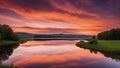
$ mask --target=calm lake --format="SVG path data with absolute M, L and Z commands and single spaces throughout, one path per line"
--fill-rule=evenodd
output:
M 14 50 L 7 50 L 11 53 L 7 53 L 5 52 L 4 56 L 6 56 L 6 58 L 0 57 L 1 64 L 6 65 L 13 65 L 18 67 L 19 68 L 120 68 L 120 62 L 119 60 L 120 58 L 115 58 L 108 56 L 110 57 L 106 57 L 105 54 L 99 53 L 101 52 L 93 53 L 87 49 L 85 49 L 78 47 L 75 45 L 79 40 L 70 41 L 68 40 L 52 40 L 50 41 L 29 41 L 23 44 L 22 44 L 15 48 L 10 48 Z M 114 57 L 116 57 L 115 55 Z

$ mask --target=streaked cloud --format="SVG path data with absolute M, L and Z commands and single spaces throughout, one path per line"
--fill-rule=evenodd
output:
M 49 33 L 49 30 L 47 30 L 49 28 L 54 28 L 53 33 L 59 33 L 60 30 L 63 34 L 64 32 L 63 28 L 80 29 L 78 30 L 70 31 L 68 30 L 64 33 L 79 33 L 92 34 L 97 34 L 98 32 L 113 28 L 117 28 L 120 27 L 120 13 L 119 15 L 120 9 L 120 1 L 118 0 L 23 0 L 0 0 L 0 23 L 3 24 L 7 24 L 13 26 L 20 27 L 29 26 L 27 27 L 40 28 L 46 28 L 46 32 L 47 33 Z M 62 28 L 62 30 L 56 29 L 58 28 Z M 20 30 L 13 29 L 18 32 Z M 87 29 L 81 32 L 82 29 Z M 38 31 L 36 30 L 34 33 L 35 33 Z M 78 31 L 79 32 L 74 32 L 76 31 Z M 98 27 L 101 26 L 103 27 Z M 96 30 L 97 32 L 94 31 Z M 94 30 L 91 30 L 92 29 Z M 39 34 L 39 31 L 38 32 Z
M 43 33 L 52 34 L 56 33 L 55 34 L 57 33 L 60 34 L 64 33 L 65 34 L 69 34 L 67 33 L 72 34 L 88 34 L 86 35 L 90 34 L 93 35 L 91 34 L 95 34 L 101 31 L 103 31 L 103 29 L 95 28 L 97 29 L 89 28 L 81 28 L 83 29 L 75 28 L 36 28 L 24 26 L 25 27 L 13 27 L 14 30 L 19 32 L 23 32 L 34 33 L 45 34 Z

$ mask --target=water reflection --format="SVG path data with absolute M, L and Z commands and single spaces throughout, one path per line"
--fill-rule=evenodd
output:
M 73 47 L 75 43 L 79 41 L 77 40 L 72 41 L 66 40 L 51 40 L 47 41 L 29 41 L 24 44 L 20 45 L 24 47 L 38 46 L 71 46 L 72 45 Z
M 99 52 L 104 55 L 104 56 L 112 59 L 118 62 L 120 62 L 120 52 L 110 52 L 98 51 L 94 49 L 87 49 L 92 53 L 98 54 L 96 53 Z M 86 49 L 85 47 L 84 49 Z M 78 45 L 78 47 L 79 47 L 79 46 Z M 81 47 L 80 46 L 80 48 L 81 48 Z
M 75 43 L 79 41 L 42 41 L 38 42 L 34 41 L 29 41 L 31 42 L 28 42 L 19 46 L 17 49 L 15 49 L 11 56 L 6 60 L 1 63 L 7 65 L 13 64 L 19 68 L 120 68 L 120 63 L 114 61 L 109 58 L 104 57 L 101 53 L 98 52 L 97 54 L 91 53 L 90 54 L 89 50 L 85 50 L 75 46 Z
M 0 63 L 1 65 L 2 61 L 7 60 L 12 53 L 13 53 L 14 49 L 18 47 L 20 45 L 18 44 L 14 44 L 12 45 L 1 45 L 0 48 Z
M 87 51 L 87 50 L 85 51 L 82 49 L 77 48 L 73 46 L 49 46 L 51 47 L 45 46 L 38 46 L 34 47 L 22 47 L 16 50 L 14 50 L 18 53 L 13 53 L 15 54 L 11 56 L 9 60 L 8 60 L 3 63 L 7 63 L 14 62 L 14 65 L 19 67 L 22 68 L 73 68 L 88 67 L 90 66 L 95 68 L 100 64 L 104 62 L 105 58 L 100 54 L 92 54 Z M 103 66 L 101 65 L 100 67 L 106 66 L 109 67 L 111 67 L 106 65 L 108 64 L 104 64 Z

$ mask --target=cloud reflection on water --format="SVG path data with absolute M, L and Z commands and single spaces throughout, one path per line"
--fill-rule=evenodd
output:
M 58 47 L 57 45 L 45 46 L 47 45 L 44 46 L 43 43 L 44 43 L 48 42 L 48 41 L 45 42 L 38 42 L 42 45 L 38 46 L 34 46 L 34 44 L 28 47 L 25 46 L 25 44 L 22 45 L 16 49 L 15 49 L 13 53 L 9 58 L 9 59 L 3 62 L 3 64 L 9 64 L 14 63 L 14 65 L 19 67 L 20 68 L 114 68 L 112 67 L 118 68 L 120 67 L 119 63 L 118 63 L 114 61 L 109 58 L 104 57 L 102 54 L 98 53 L 96 54 L 92 53 L 91 54 L 89 50 L 85 50 L 75 46 L 74 41 L 70 43 L 67 42 L 66 43 L 70 44 L 68 45 L 70 46 L 66 46 L 64 45 L 65 42 L 62 43 L 64 44 L 60 44 L 58 43 Z M 49 45 L 50 43 L 51 42 L 51 44 L 54 43 L 50 41 L 49 40 Z M 57 44 L 58 41 L 54 41 Z M 26 43 L 26 44 L 30 43 L 28 44 L 32 43 L 32 42 L 28 43 L 30 42 Z M 63 41 L 59 41 L 60 42 L 61 42 Z

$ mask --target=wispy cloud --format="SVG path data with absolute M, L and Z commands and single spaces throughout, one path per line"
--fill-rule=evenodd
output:
M 23 0 L 0 0 L 0 23 L 3 24 L 8 24 L 12 26 L 16 26 L 15 25 L 20 27 L 24 26 L 44 28 L 55 28 L 53 33 L 54 33 L 56 28 L 63 28 L 84 29 L 95 29 L 93 30 L 83 31 L 75 32 L 78 33 L 84 33 L 82 32 L 89 34 L 90 32 L 90 34 L 94 32 L 94 34 L 98 34 L 97 33 L 102 30 L 106 30 L 106 28 L 110 29 L 111 28 L 120 27 L 120 13 L 119 15 L 120 9 L 120 1 L 118 0 Z M 74 31 L 69 31 L 68 29 L 68 33 L 72 33 Z M 95 33 L 94 30 L 99 30 Z M 96 27 L 98 26 L 103 26 L 101 27 Z M 58 32 L 57 30 L 56 32 Z M 49 33 L 49 30 L 48 31 Z M 64 31 L 63 32 L 64 34 Z

